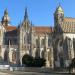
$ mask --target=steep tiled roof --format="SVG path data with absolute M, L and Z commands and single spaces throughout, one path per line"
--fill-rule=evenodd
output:
M 6 31 L 11 31 L 17 29 L 15 26 L 5 26 Z
M 37 26 L 39 27 L 35 26 L 37 27 L 33 27 L 33 30 L 37 33 L 52 33 L 53 31 L 54 30 L 50 27 L 43 27 Z
M 64 17 L 64 21 L 62 25 L 61 26 L 63 32 L 75 33 L 75 18 L 66 17 L 65 19 Z

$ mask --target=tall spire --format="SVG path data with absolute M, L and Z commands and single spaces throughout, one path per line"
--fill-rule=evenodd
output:
M 27 19 L 28 21 L 28 15 L 27 8 L 26 6 L 25 13 L 24 20 L 26 20 Z
M 7 26 L 10 21 L 10 17 L 9 17 L 7 9 L 5 9 L 4 14 L 4 16 L 2 18 L 2 24 L 5 26 Z

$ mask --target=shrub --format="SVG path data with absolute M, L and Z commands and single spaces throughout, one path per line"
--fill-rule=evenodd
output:
M 45 66 L 45 59 L 43 58 L 39 58 L 41 57 L 33 58 L 32 56 L 25 54 L 27 55 L 24 55 L 22 60 L 22 64 L 24 64 L 28 67 L 40 67 Z
M 34 58 L 34 62 L 33 60 L 34 64 L 34 67 L 40 67 L 45 66 L 45 59 L 43 58 L 37 57 L 39 58 Z
M 70 73 L 72 69 L 75 68 L 75 58 L 73 58 L 68 68 L 69 70 Z

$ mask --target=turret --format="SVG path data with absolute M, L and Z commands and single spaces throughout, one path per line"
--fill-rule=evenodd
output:
M 2 21 L 1 21 L 3 26 L 8 26 L 8 25 L 10 21 L 10 16 L 9 18 L 7 9 L 5 9 L 4 14 L 3 18 L 2 16 Z
M 54 22 L 55 28 L 58 32 L 62 31 L 60 29 L 61 26 L 59 26 L 63 24 L 64 14 L 64 12 L 61 6 L 59 5 L 56 9 L 55 13 L 54 14 Z

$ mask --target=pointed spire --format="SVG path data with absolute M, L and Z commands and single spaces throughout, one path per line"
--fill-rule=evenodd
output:
M 26 6 L 25 13 L 24 20 L 28 19 L 28 15 L 27 8 Z
M 7 9 L 5 9 L 4 14 L 4 16 L 2 18 L 2 24 L 5 26 L 7 26 L 10 21 L 10 17 L 9 17 Z
M 18 25 L 18 28 L 20 28 L 22 24 L 21 19 Z
M 33 28 L 34 25 L 32 21 L 31 20 L 31 25 Z

